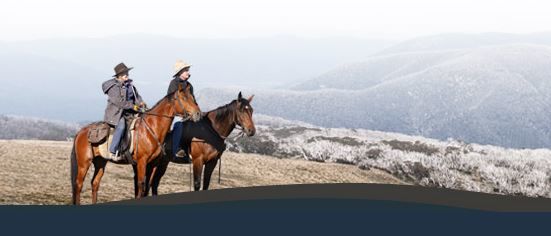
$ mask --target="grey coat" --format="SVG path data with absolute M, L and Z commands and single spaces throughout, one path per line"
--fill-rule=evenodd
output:
M 135 98 L 134 102 L 126 100 L 127 88 L 120 82 L 115 79 L 111 79 L 103 82 L 102 87 L 103 92 L 108 95 L 108 101 L 107 106 L 105 110 L 104 121 L 115 127 L 122 116 L 126 111 L 124 110 L 132 110 L 134 105 L 138 105 L 143 101 L 141 97 L 138 93 L 136 89 L 133 85 L 130 87 L 134 89 Z

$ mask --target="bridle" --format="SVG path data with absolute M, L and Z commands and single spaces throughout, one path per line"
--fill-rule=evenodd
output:
M 238 116 L 236 111 L 232 111 L 232 113 L 234 113 L 232 117 L 231 123 L 237 125 L 233 128 L 238 130 L 240 130 L 239 131 L 235 137 L 232 138 L 234 138 L 243 137 L 245 134 L 243 126 L 241 120 Z M 218 132 L 211 126 L 212 130 L 219 136 L 224 140 L 229 138 L 230 136 L 231 135 L 225 136 L 222 135 Z M 239 109 L 238 107 L 237 109 Z

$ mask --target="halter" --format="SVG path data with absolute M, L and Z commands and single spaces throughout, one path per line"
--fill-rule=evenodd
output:
M 232 113 L 234 113 L 231 119 L 232 119 L 230 123 L 235 124 L 236 126 L 234 129 L 241 131 L 233 138 L 242 137 L 245 135 L 241 120 L 238 118 L 236 118 L 237 115 L 235 111 L 232 111 Z M 229 138 L 231 136 L 224 136 L 222 135 L 211 126 L 213 125 L 210 125 L 211 129 L 220 137 L 224 140 Z M 231 132 L 230 133 L 231 135 Z
M 178 116 L 182 117 L 185 120 L 189 120 L 191 116 L 188 114 L 179 98 L 178 91 L 176 91 L 175 98 L 176 101 L 177 99 L 178 104 L 183 112 L 182 114 L 175 114 L 173 117 Z M 187 99 L 184 95 L 183 99 L 187 101 Z M 176 113 L 176 111 L 174 112 Z M 173 102 L 174 104 L 174 101 Z

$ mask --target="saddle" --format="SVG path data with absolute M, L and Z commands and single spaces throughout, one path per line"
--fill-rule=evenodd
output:
M 112 142 L 113 135 L 115 128 L 109 125 L 108 123 L 102 121 L 91 124 L 88 134 L 88 141 L 93 145 L 98 147 L 101 156 L 105 157 L 109 157 L 109 147 Z M 119 148 L 119 153 L 125 157 L 126 163 L 130 163 L 130 159 L 131 161 L 134 148 L 134 135 L 135 125 L 137 118 L 133 117 L 131 118 L 125 119 L 127 129 L 121 140 Z M 124 164 L 122 160 L 121 164 Z
M 90 127 L 87 137 L 88 137 L 88 141 L 92 144 L 96 144 L 104 142 L 110 132 L 110 126 L 105 122 L 98 122 L 91 124 Z

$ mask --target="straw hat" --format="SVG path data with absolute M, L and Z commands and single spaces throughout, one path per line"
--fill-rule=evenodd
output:
M 177 60 L 174 66 L 174 70 L 175 74 L 173 75 L 176 76 L 179 72 L 180 74 L 180 71 L 186 68 L 192 67 L 190 66 L 192 65 L 186 62 L 181 60 Z
M 125 64 L 121 62 L 122 63 L 120 63 L 114 67 L 115 75 L 113 75 L 113 77 L 117 77 L 119 74 L 126 73 L 132 69 L 134 68 L 132 67 L 128 68 Z

